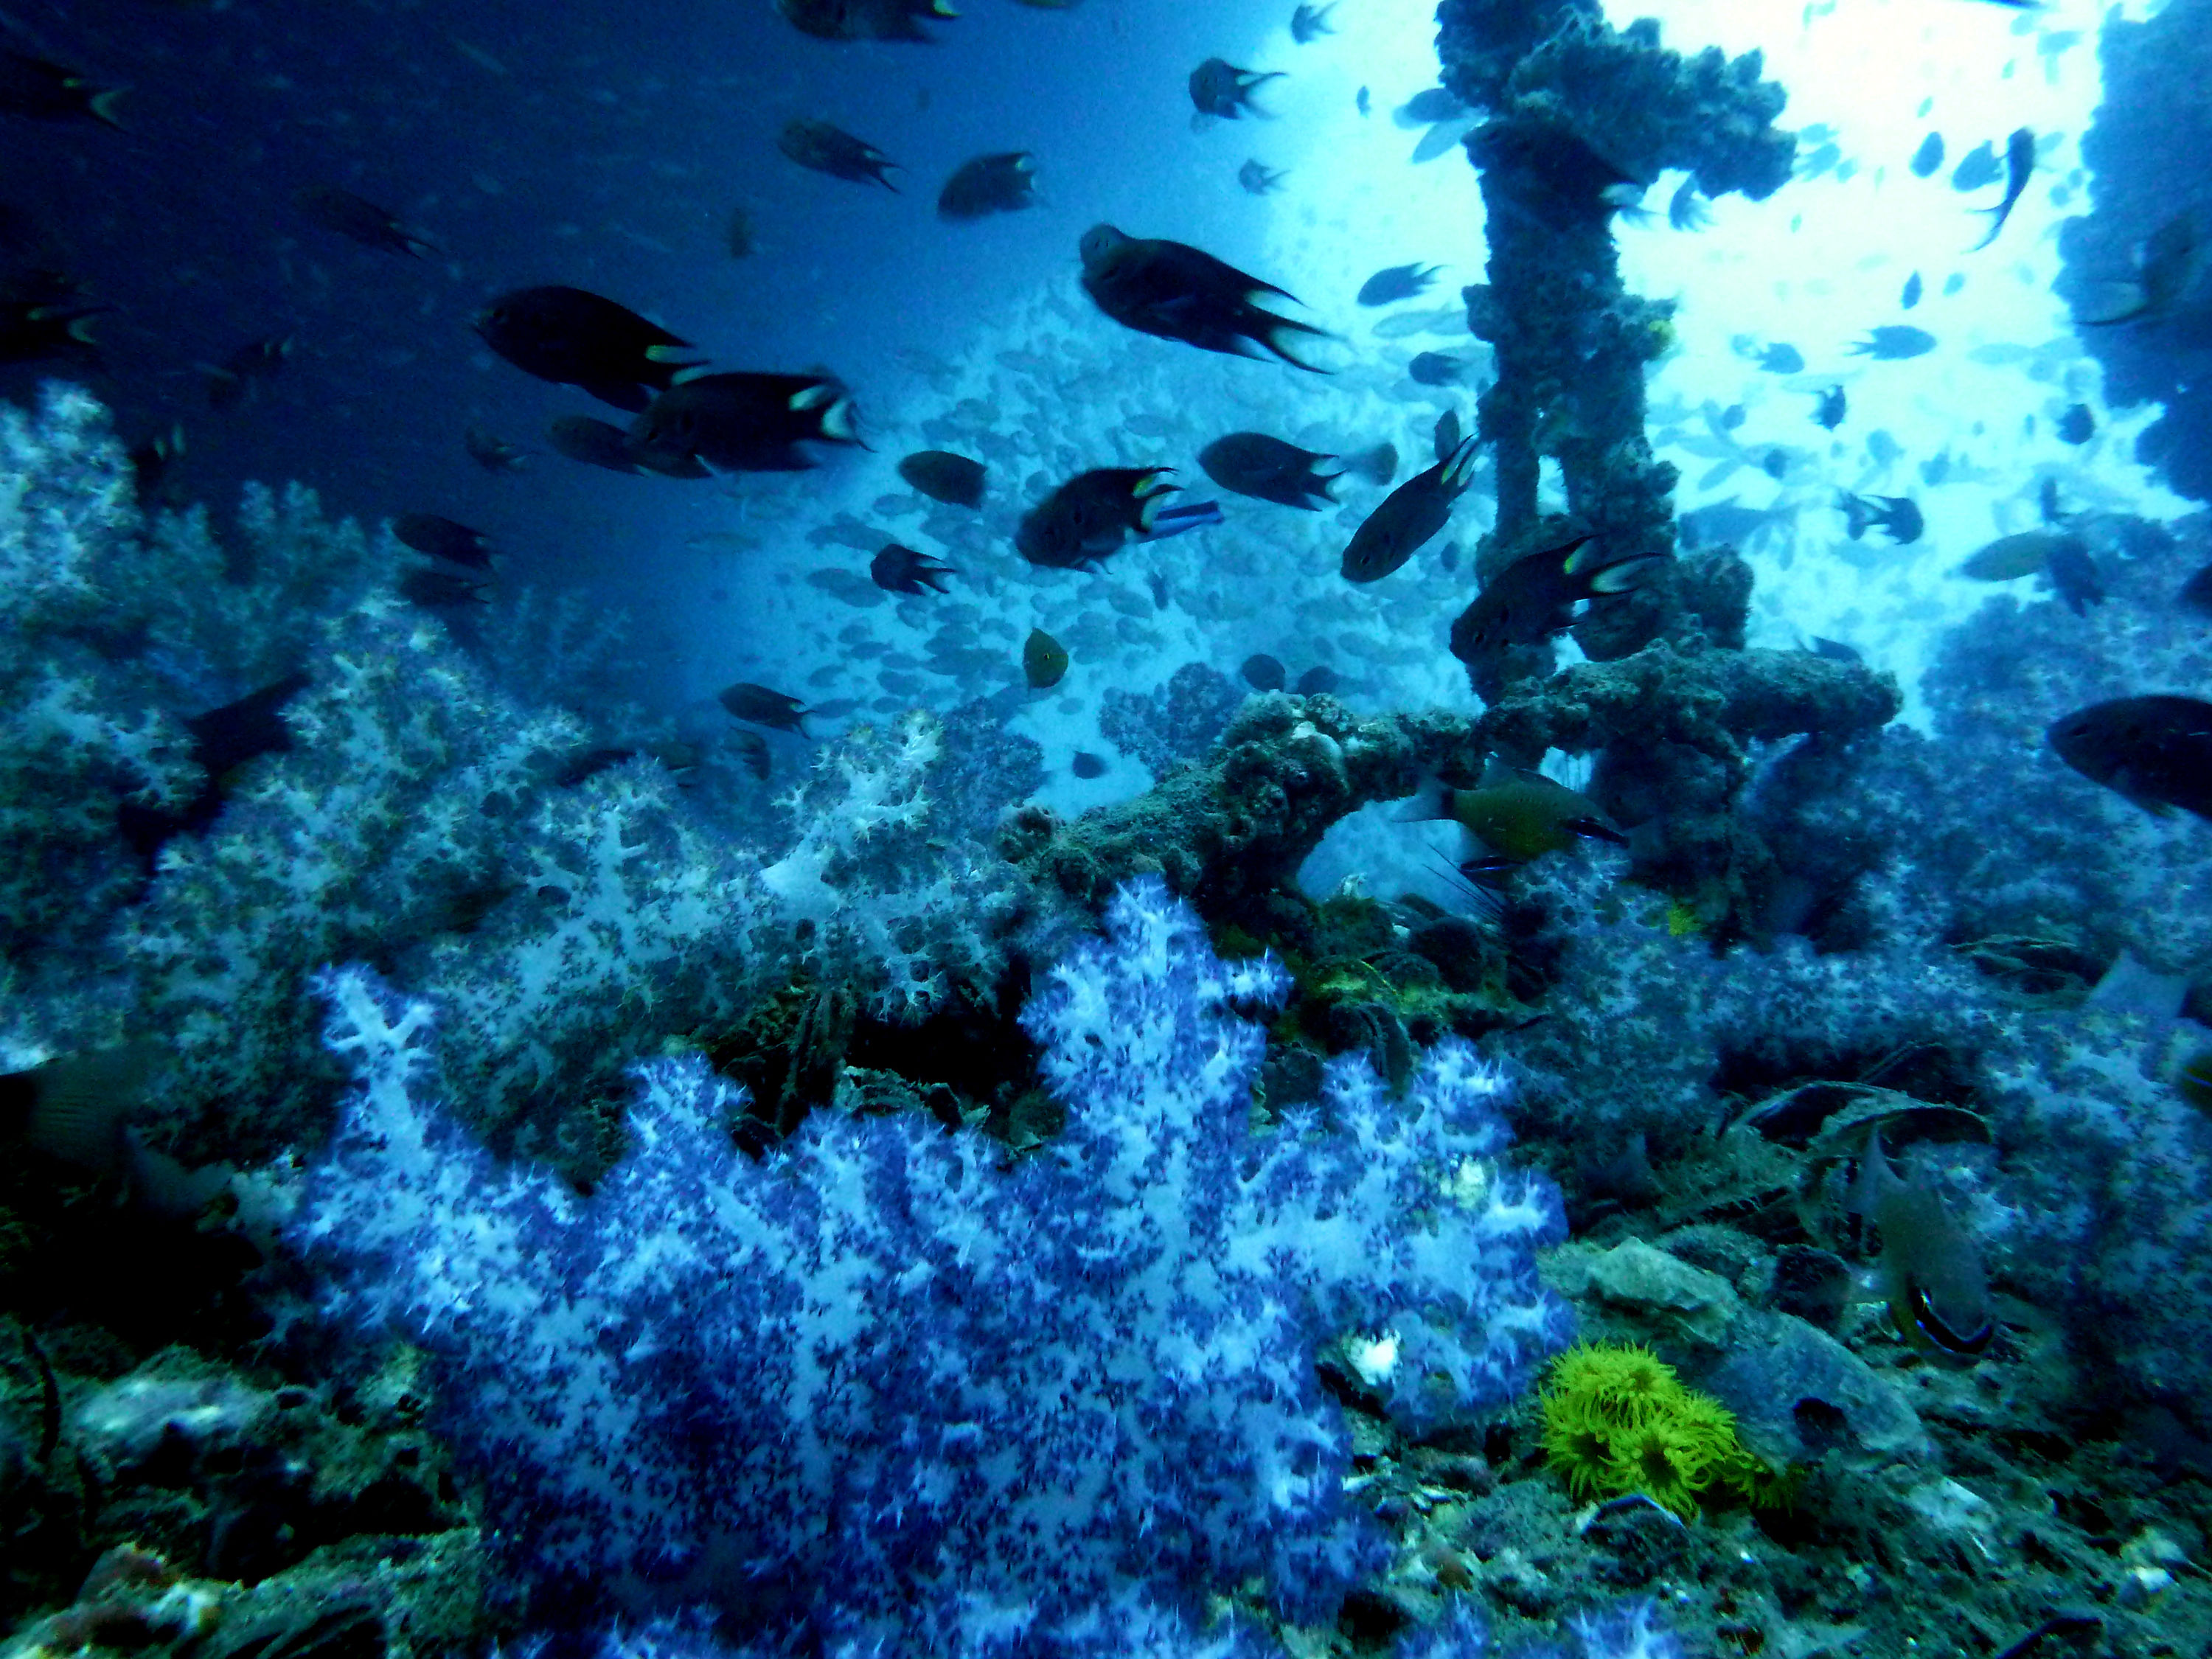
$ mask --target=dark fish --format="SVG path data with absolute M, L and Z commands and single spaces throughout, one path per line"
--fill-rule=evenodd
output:
M 1747 412 L 1743 404 L 1735 403 L 1721 412 L 1719 425 L 1723 430 L 1733 431 L 1741 427 L 1747 418 Z
M 1939 1194 L 1922 1180 L 1900 1179 L 1887 1164 L 1875 1130 L 1871 1133 L 1850 1202 L 1851 1210 L 1872 1218 L 1881 1240 L 1881 1275 L 1892 1317 L 1908 1342 L 1940 1359 L 1968 1365 L 1986 1351 L 1993 1334 L 1984 1270 L 1972 1237 L 1950 1216 Z
M 1698 191 L 1694 175 L 1686 178 L 1670 199 L 1668 212 L 1669 227 L 1679 232 L 1701 231 L 1711 223 L 1712 216 L 1707 204 Z
M 1399 454 L 1395 444 L 1385 441 L 1364 450 L 1342 454 L 1338 457 L 1343 475 L 1354 477 L 1378 487 L 1389 484 L 1395 477 L 1399 465 Z
M 2087 443 L 2096 431 L 2096 423 L 2091 411 L 2086 404 L 2077 403 L 2069 407 L 2056 423 L 2056 434 L 2061 441 L 2071 446 L 2080 446 Z
M 1334 0 L 1331 3 L 1317 6 L 1309 3 L 1300 3 L 1294 11 L 1290 27 L 1295 43 L 1308 44 L 1319 36 L 1337 33 L 1326 21 L 1334 9 Z
M 1825 429 L 1832 431 L 1842 423 L 1847 414 L 1847 401 L 1844 386 L 1839 384 L 1820 394 L 1813 419 Z
M 1734 496 L 1680 514 L 1678 521 L 1678 533 L 1682 545 L 1693 550 L 1703 547 L 1726 544 L 1742 550 L 1757 533 L 1789 518 L 1790 510 L 1784 508 L 1755 509 L 1741 506 Z
M 210 409 L 225 413 L 237 407 L 258 384 L 273 379 L 283 368 L 295 347 L 295 337 L 288 334 L 252 342 L 230 354 L 220 366 L 207 367 L 206 392 Z
M 869 572 L 876 586 L 884 591 L 908 595 L 945 592 L 940 579 L 958 572 L 927 554 L 896 543 L 884 546 L 872 558 Z
M 776 146 L 784 156 L 802 167 L 856 183 L 875 182 L 896 193 L 896 189 L 884 175 L 884 170 L 898 165 L 874 146 L 823 120 L 797 117 L 787 123 L 779 134 Z
M 1814 636 L 1808 648 L 1811 654 L 1830 660 L 1855 663 L 1863 660 L 1862 653 L 1850 644 L 1820 636 Z
M 689 459 L 717 471 L 782 471 L 806 470 L 816 464 L 799 445 L 809 442 L 858 444 L 850 399 L 840 384 L 822 375 L 732 372 L 685 374 L 634 420 L 629 437 L 640 464 L 659 471 L 662 463 Z
M 1341 684 L 1340 677 L 1326 666 L 1317 665 L 1304 672 L 1291 688 L 1297 696 L 1305 696 L 1333 694 Z
M 1032 690 L 1045 690 L 1060 683 L 1071 663 L 1067 651 L 1057 640 L 1042 629 L 1034 628 L 1024 644 L 1023 664 L 1025 680 Z
M 1264 693 L 1283 690 L 1288 678 L 1285 666 L 1279 659 L 1267 653 L 1256 653 L 1247 658 L 1240 666 L 1240 676 L 1255 690 Z
M 235 783 L 234 773 L 248 762 L 293 748 L 293 731 L 283 718 L 285 707 L 312 683 L 306 672 L 295 672 L 270 684 L 184 722 L 191 738 L 191 757 L 204 775 L 201 787 L 180 809 L 167 810 L 126 803 L 118 811 L 118 827 L 127 843 L 149 861 L 166 840 L 181 833 L 199 834 L 213 823 Z
M 0 363 L 19 363 L 58 359 L 71 359 L 94 368 L 101 361 L 91 329 L 91 320 L 103 308 L 93 307 L 63 306 L 0 299 Z
M 2102 581 L 2101 574 L 2086 544 L 2078 537 L 2069 536 L 2054 546 L 2046 562 L 2045 571 L 2055 593 L 2075 616 L 2085 616 L 2090 606 L 2103 603 L 2108 596 Z
M 179 505 L 172 487 L 175 482 L 174 473 L 186 447 L 182 422 L 176 422 L 168 430 L 130 450 L 127 458 L 131 469 L 134 495 L 142 510 Z
M 1463 661 L 1514 644 L 1538 644 L 1573 625 L 1578 606 L 1602 597 L 1625 592 L 1649 579 L 1666 560 L 1657 555 L 1601 564 L 1589 534 L 1522 556 L 1495 575 L 1453 625 L 1452 649 Z
M 757 251 L 757 245 L 752 216 L 745 207 L 738 206 L 732 209 L 726 221 L 725 230 L 725 248 L 731 258 L 742 259 L 749 257 Z
M 991 153 L 969 159 L 951 174 L 939 193 L 936 209 L 939 218 L 959 222 L 972 221 L 995 213 L 1016 211 L 1036 205 L 1036 160 L 1030 151 Z
M 2047 737 L 2053 749 L 2069 767 L 2161 817 L 2177 807 L 2212 821 L 2212 703 L 2185 696 L 2154 695 L 2104 702 L 2064 717 L 2048 728 Z
M 1984 140 L 1962 159 L 1951 175 L 1950 186 L 1960 192 L 1971 192 L 1995 182 L 2003 176 L 2003 169 L 1996 155 L 1993 143 Z
M 1197 112 L 1202 116 L 1237 119 L 1246 108 L 1263 116 L 1266 112 L 1250 101 L 1250 91 L 1268 79 L 1280 77 L 1284 72 L 1257 73 L 1236 67 L 1220 58 L 1209 58 L 1191 72 L 1188 81 L 1190 97 Z
M 1470 435 L 1447 459 L 1440 460 L 1398 487 L 1371 512 L 1355 532 L 1341 558 L 1340 573 L 1346 580 L 1361 584 L 1376 581 L 1400 568 L 1415 552 L 1439 532 L 1449 520 L 1454 503 L 1468 485 L 1480 447 L 1480 438 Z
M 771 755 L 767 741 L 758 732 L 740 729 L 731 733 L 730 744 L 736 750 L 741 764 L 756 781 L 767 781 L 771 771 Z
M 464 605 L 484 603 L 485 584 L 471 580 L 456 572 L 428 566 L 409 568 L 401 574 L 397 588 L 402 599 L 425 609 L 458 608 Z
M 1410 361 L 1407 369 L 1408 376 L 1419 384 L 1432 386 L 1447 386 L 1459 384 L 1467 365 L 1465 360 L 1443 353 L 1430 351 L 1419 354 Z
M 1042 501 L 1023 516 L 1016 534 L 1017 549 L 1026 561 L 1046 568 L 1091 569 L 1131 541 L 1149 535 L 1168 495 L 1179 487 L 1158 482 L 1171 468 L 1098 468 L 1080 473 L 1055 488 Z
M 1436 265 L 1422 268 L 1418 262 L 1380 270 L 1364 282 L 1358 293 L 1357 302 L 1363 307 L 1377 307 L 1414 297 L 1426 291 L 1443 266 Z
M 1853 355 L 1867 355 L 1881 360 L 1899 360 L 1916 357 L 1932 350 L 1936 343 L 1935 337 L 1921 329 L 1908 325 L 1891 325 L 1874 328 L 1868 337 L 1846 348 Z
M 439 514 L 411 512 L 394 518 L 392 527 L 394 537 L 408 548 L 457 565 L 482 569 L 490 568 L 489 541 L 482 532 Z
M 1801 372 L 1806 365 L 1801 352 L 1793 345 L 1784 343 L 1769 346 L 1760 353 L 1756 360 L 1758 367 L 1763 371 L 1780 374 L 1792 374 Z
M 1255 196 L 1264 196 L 1275 191 L 1285 175 L 1285 170 L 1271 170 L 1255 159 L 1248 159 L 1239 169 L 1238 180 L 1243 189 Z
M 1286 362 L 1310 372 L 1324 372 L 1291 356 L 1277 337 L 1284 331 L 1327 337 L 1318 327 L 1276 316 L 1253 303 L 1254 295 L 1271 295 L 1294 299 L 1287 291 L 1260 281 L 1193 246 L 1167 239 L 1134 239 L 1103 222 L 1086 232 L 1080 244 L 1083 288 L 1106 316 L 1133 330 L 1228 355 L 1252 356 L 1246 345 L 1261 346 Z
M 1465 118 L 1473 112 L 1457 95 L 1441 85 L 1423 90 L 1392 112 L 1394 124 L 1407 130 Z
M 1259 432 L 1237 432 L 1214 441 L 1199 452 L 1199 464 L 1209 477 L 1222 488 L 1241 495 L 1304 510 L 1318 511 L 1323 503 L 1334 504 L 1328 487 L 1338 475 L 1316 473 L 1315 464 L 1336 459 L 1324 453 L 1311 452 Z
M 1930 131 L 1914 153 L 1909 163 L 1910 169 L 1915 176 L 1923 179 L 1929 177 L 1942 166 L 1945 153 L 1944 141 L 1939 132 Z
M 835 40 L 866 40 L 927 43 L 931 39 L 919 26 L 919 20 L 951 18 L 959 15 L 947 0 L 775 0 L 778 11 L 800 32 L 814 38 Z
M 2037 143 L 2032 131 L 2024 127 L 2015 130 L 2008 139 L 2006 155 L 2007 184 L 2004 197 L 1997 207 L 1981 210 L 1992 215 L 1993 223 L 1985 237 L 1972 251 L 1979 251 L 1993 244 L 2025 190 L 2033 170 Z
M 2203 617 L 2212 617 L 2212 564 L 2209 564 L 2190 578 L 2177 593 L 2177 599 L 2181 605 Z
M 522 470 L 527 464 L 529 453 L 520 447 L 507 441 L 481 426 L 471 426 L 465 434 L 465 448 L 471 458 L 489 472 L 505 473 Z
M 1900 307 L 1907 310 L 1916 307 L 1923 296 L 1923 286 L 1921 274 L 1916 270 L 1909 276 L 1901 291 L 1900 299 Z
M 804 717 L 806 712 L 798 699 L 752 682 L 737 682 L 717 693 L 717 700 L 732 718 L 754 725 L 789 731 L 805 738 Z
M 625 429 L 595 417 L 574 416 L 557 417 L 548 424 L 547 439 L 556 452 L 568 459 L 623 474 L 635 474 L 643 470 Z M 703 476 L 704 467 L 697 470 Z
M 300 212 L 315 225 L 373 249 L 418 257 L 441 250 L 428 238 L 404 226 L 391 211 L 343 188 L 326 185 L 305 187 L 295 192 L 294 201 Z
M 2193 214 L 2185 210 L 2158 228 L 2137 252 L 2136 272 L 2132 281 L 2136 297 L 2125 309 L 2111 316 L 2080 319 L 2084 325 L 2106 326 L 2140 320 L 2160 321 L 2167 319 L 2195 285 L 2203 250 L 2197 238 Z
M 964 456 L 941 450 L 925 450 L 908 454 L 897 464 L 896 471 L 902 479 L 918 492 L 940 502 L 975 508 L 981 507 L 987 471 L 984 465 Z
M 125 88 L 100 87 L 72 69 L 0 46 L 0 112 L 44 120 L 89 119 L 121 130 L 114 108 Z
M 1461 417 L 1456 409 L 1447 409 L 1438 416 L 1433 429 L 1432 446 L 1436 459 L 1441 460 L 1446 459 L 1459 447 L 1462 434 Z
M 1880 526 L 1895 545 L 1916 542 L 1924 532 L 1924 521 L 1920 509 L 1911 499 L 1881 496 L 1861 496 L 1840 491 L 1838 504 L 1846 514 L 1848 533 L 1854 542 L 1862 538 L 1869 526 Z
M 1979 547 L 1959 568 L 1957 574 L 1973 580 L 1996 581 L 2014 580 L 2044 572 L 2054 549 L 2064 541 L 2080 541 L 2071 532 L 2044 527 L 2003 537 Z
M 1358 88 L 1355 97 L 1355 106 L 1358 114 L 1364 119 L 1371 113 L 1371 97 L 1370 88 L 1364 85 Z
M 524 372 L 552 383 L 574 385 L 611 405 L 634 412 L 645 410 L 654 392 L 666 390 L 680 370 L 698 366 L 687 343 L 623 306 L 586 290 L 556 284 L 514 290 L 495 300 L 474 318 L 474 328 L 492 351 Z
M 1782 448 L 1775 448 L 1769 451 L 1760 462 L 1761 469 L 1769 477 L 1779 482 L 1785 477 L 1789 466 L 1789 453 Z
M 1101 757 L 1088 751 L 1077 750 L 1073 753 L 1070 766 L 1071 774 L 1079 779 L 1091 780 L 1103 775 L 1108 769 L 1107 763 Z
M 1526 863 L 1589 838 L 1624 844 L 1626 839 L 1605 823 L 1599 806 L 1586 796 L 1540 773 L 1509 767 L 1493 757 L 1486 762 L 1481 779 L 1474 788 L 1453 788 L 1431 781 L 1396 814 L 1400 822 L 1455 821 L 1478 840 L 1486 855 L 1475 867 L 1486 872 Z

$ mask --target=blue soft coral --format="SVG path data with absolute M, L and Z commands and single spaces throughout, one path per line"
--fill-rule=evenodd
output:
M 1085 944 L 1054 970 L 1024 1015 L 1069 1126 L 1042 1153 L 1016 1163 L 980 1133 L 948 1134 L 915 1115 L 845 1121 L 817 1112 L 782 1152 L 758 1165 L 733 1153 L 726 1126 L 741 1097 L 694 1060 L 641 1067 L 629 1156 L 588 1201 L 537 1174 L 501 1170 L 416 1094 L 430 1010 L 396 1000 L 359 969 L 329 976 L 332 1042 L 360 1075 L 337 1146 L 318 1169 L 294 1235 L 337 1278 L 340 1308 L 435 1353 L 447 1431 L 487 1483 L 492 1522 L 516 1564 L 550 1584 L 612 1595 L 635 1609 L 711 1601 L 739 1629 L 773 1638 L 800 1626 L 955 1644 L 1012 1627 L 1038 1651 L 1117 1595 L 1191 1608 L 1202 1593 L 1260 1575 L 1286 1611 L 1323 1615 L 1378 1558 L 1377 1531 L 1343 1496 L 1348 1437 L 1312 1363 L 1320 1343 L 1358 1328 L 1398 1355 L 1388 1389 L 1395 1410 L 1418 1425 L 1506 1399 L 1566 1336 L 1565 1310 L 1535 1284 L 1533 1249 L 1564 1231 L 1555 1193 L 1498 1168 L 1500 1081 L 1456 1042 L 1429 1054 L 1405 1101 L 1389 1102 L 1363 1064 L 1335 1068 L 1322 1109 L 1255 1135 L 1248 1121 L 1265 1035 L 1240 1012 L 1279 1004 L 1286 978 L 1272 961 L 1220 962 L 1188 909 L 1150 881 L 1115 898 L 1105 941 Z

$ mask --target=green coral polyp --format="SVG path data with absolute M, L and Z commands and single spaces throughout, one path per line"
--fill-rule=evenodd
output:
M 1713 1398 L 1686 1389 L 1672 1369 L 1646 1348 L 1632 1345 L 1578 1345 L 1553 1361 L 1541 1399 L 1544 1450 L 1577 1498 L 1594 1498 L 1640 1492 L 1678 1515 L 1689 1516 L 1716 1489 L 1757 1504 L 1771 1501 L 1777 1480 L 1740 1442 L 1732 1413 Z

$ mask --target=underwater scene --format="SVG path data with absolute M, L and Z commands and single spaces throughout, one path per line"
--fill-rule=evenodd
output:
M 0 1659 L 2204 1659 L 2212 1650 L 2212 0 L 0 0 Z

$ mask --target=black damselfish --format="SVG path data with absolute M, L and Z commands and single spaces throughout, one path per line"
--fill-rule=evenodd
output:
M 1522 556 L 1496 574 L 1453 624 L 1451 648 L 1463 661 L 1514 645 L 1539 643 L 1573 625 L 1578 607 L 1595 599 L 1625 592 L 1641 584 L 1667 562 L 1662 555 L 1634 557 L 1607 564 L 1601 562 L 1589 534 Z
M 1133 330 L 1227 355 L 1255 356 L 1252 347 L 1261 347 L 1283 361 L 1309 372 L 1326 372 L 1291 355 L 1278 337 L 1285 331 L 1328 337 L 1318 327 L 1274 315 L 1252 302 L 1258 295 L 1296 300 L 1288 291 L 1257 279 L 1192 246 L 1165 239 L 1133 239 L 1110 224 L 1100 223 L 1085 234 L 1080 244 L 1083 289 L 1107 317 Z

